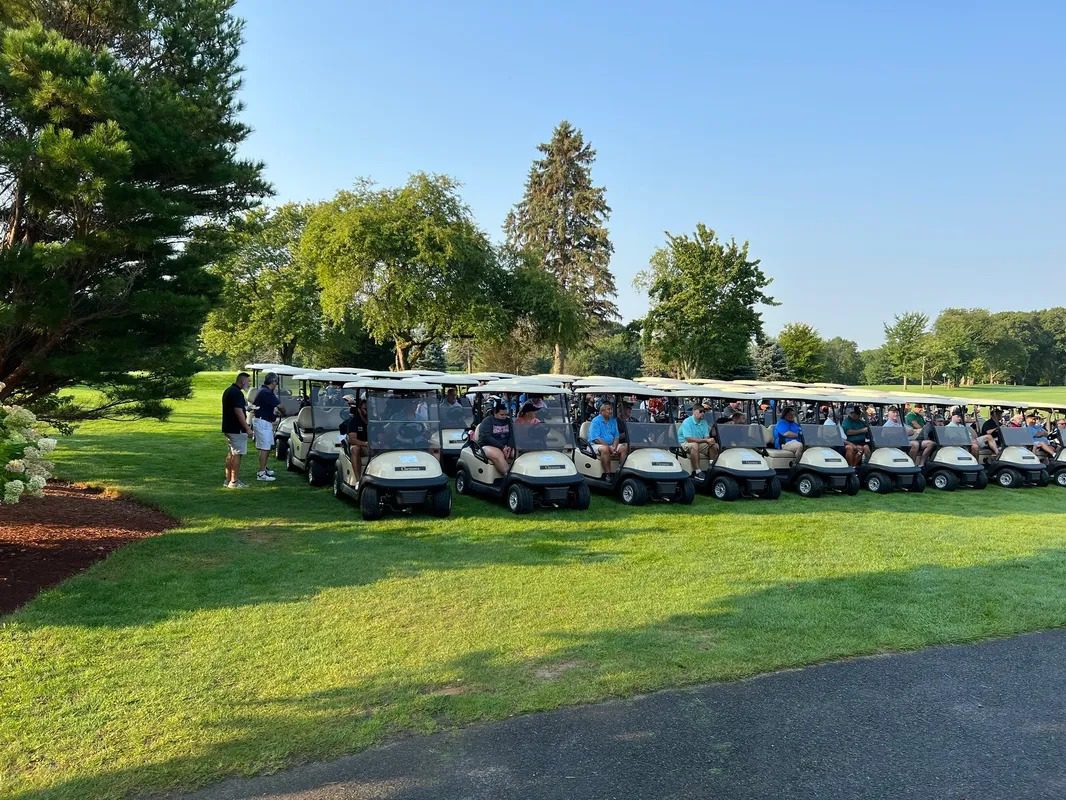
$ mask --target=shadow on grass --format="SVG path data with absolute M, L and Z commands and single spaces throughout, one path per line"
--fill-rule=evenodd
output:
M 227 775 L 269 772 L 304 760 L 327 758 L 356 751 L 393 736 L 426 732 L 514 714 L 631 695 L 672 686 L 727 679 L 848 656 L 914 648 L 937 643 L 964 642 L 1060 625 L 1066 622 L 1066 594 L 1058 590 L 1066 579 L 1066 549 L 1054 549 L 1026 558 L 958 569 L 934 566 L 778 585 L 729 598 L 700 612 L 670 616 L 648 625 L 573 633 L 544 633 L 555 646 L 549 657 L 524 660 L 488 647 L 470 652 L 446 665 L 444 673 L 455 676 L 447 684 L 431 685 L 411 681 L 408 672 L 384 672 L 351 686 L 244 704 L 245 712 L 205 724 L 200 741 L 223 741 L 173 759 L 67 780 L 42 791 L 22 791 L 20 800 L 120 795 L 203 785 Z M 386 781 L 405 777 L 370 764 L 364 781 Z M 419 796 L 433 796 L 433 787 L 418 786 Z

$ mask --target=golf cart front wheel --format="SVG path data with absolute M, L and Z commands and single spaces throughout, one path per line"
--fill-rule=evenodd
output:
M 335 471 L 332 492 L 334 496 L 339 499 L 345 499 L 345 494 L 342 487 L 343 479 L 342 474 L 342 470 L 336 469 Z
M 892 483 L 884 473 L 878 472 L 872 472 L 866 478 L 865 483 L 867 490 L 873 493 L 884 494 L 889 492 L 894 488 Z
M 573 507 L 577 510 L 587 510 L 591 503 L 591 493 L 588 485 L 583 482 L 576 487 L 574 492 Z
M 1056 472 L 1054 476 L 1054 481 L 1058 486 L 1062 487 L 1066 487 L 1066 469 L 1063 469 Z
M 276 458 L 286 463 L 289 449 L 289 443 L 287 438 L 278 438 L 276 441 Z
M 1016 470 L 1012 468 L 1006 468 L 999 471 L 996 476 L 996 481 L 998 485 L 1004 488 L 1015 488 L 1021 485 L 1023 481 L 1021 474 Z
M 775 500 L 780 497 L 782 490 L 782 485 L 780 480 L 776 475 L 769 480 L 765 489 L 758 495 L 764 499 Z
M 298 468 L 295 463 L 294 458 L 294 452 L 292 448 L 287 446 L 286 448 L 285 463 L 287 471 L 294 472 L 299 472 Z
M 944 470 L 939 470 L 932 475 L 932 483 L 933 487 L 941 491 L 954 491 L 959 485 L 959 481 L 958 476 L 951 472 Z
M 455 490 L 457 494 L 464 495 L 468 493 L 470 479 L 469 474 L 465 466 L 460 465 L 457 469 L 455 477 Z
M 987 474 L 983 469 L 977 473 L 974 488 L 979 490 L 984 489 L 989 485 L 989 479 Z
M 432 491 L 429 496 L 428 505 L 430 514 L 436 517 L 444 518 L 450 515 L 452 507 L 452 498 L 450 489 L 445 486 Z
M 1037 481 L 1037 485 L 1041 487 L 1045 487 L 1049 485 L 1050 481 L 1050 476 L 1047 470 L 1043 468 L 1038 474 Z
M 926 490 L 927 482 L 925 476 L 921 474 L 917 474 L 913 476 L 911 484 L 908 490 L 911 493 L 922 493 Z
M 821 496 L 824 492 L 824 483 L 820 477 L 811 473 L 802 473 L 796 480 L 796 491 L 801 497 L 813 498 Z
M 694 501 L 696 492 L 694 483 L 691 478 L 687 478 L 681 481 L 678 502 L 684 505 L 691 505 Z
M 330 481 L 331 477 L 331 473 L 330 466 L 323 462 L 316 459 L 309 459 L 307 471 L 308 481 L 311 486 L 319 487 L 327 485 Z
M 850 496 L 854 496 L 858 494 L 861 484 L 859 477 L 855 473 L 847 477 L 845 489 L 845 493 Z
M 364 521 L 374 521 L 380 519 L 382 515 L 380 497 L 378 490 L 375 486 L 364 486 L 360 494 L 360 506 L 362 517 Z
M 507 495 L 507 501 L 508 507 L 512 513 L 520 515 L 529 513 L 533 510 L 534 500 L 532 492 L 527 486 L 515 482 L 509 489 Z
M 646 504 L 648 499 L 648 494 L 647 489 L 643 482 L 634 478 L 626 478 L 622 483 L 620 487 L 620 496 L 624 504 L 634 506 L 641 506 Z
M 734 501 L 740 496 L 740 489 L 737 481 L 730 476 L 726 475 L 713 478 L 712 487 L 712 492 L 717 499 L 725 501 Z

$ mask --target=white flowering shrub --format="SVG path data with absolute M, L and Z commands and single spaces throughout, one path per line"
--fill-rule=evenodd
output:
M 35 428 L 36 419 L 32 413 L 21 407 L 10 405 L 0 405 L 0 466 L 0 503 L 11 504 L 17 503 L 23 495 L 40 496 L 55 465 L 46 457 L 56 448 L 56 439 L 42 437 Z

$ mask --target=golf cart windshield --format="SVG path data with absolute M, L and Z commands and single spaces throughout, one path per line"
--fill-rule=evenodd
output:
M 547 394 L 539 396 L 545 406 L 537 411 L 537 417 L 544 423 L 560 424 L 568 423 L 568 419 L 567 407 L 563 395 L 559 394 Z M 536 403 L 538 399 L 534 396 L 529 394 L 526 401 Z
M 515 447 L 518 452 L 553 450 L 563 451 L 575 448 L 575 439 L 572 426 L 567 422 L 546 422 L 527 424 L 516 422 L 513 426 Z
M 717 428 L 717 438 L 721 448 L 761 448 L 766 447 L 763 428 L 756 424 L 747 425 L 743 424 L 731 424 L 719 422 Z
M 677 427 L 672 423 L 642 423 L 627 421 L 624 426 L 626 441 L 631 450 L 641 448 L 666 448 L 678 446 Z
M 338 387 L 320 384 L 311 386 L 310 390 L 312 401 L 310 408 L 314 431 L 319 433 L 338 430 L 341 424 L 352 416 L 347 403 L 343 398 L 345 391 Z
M 1002 437 L 1003 444 L 1007 446 L 1031 446 L 1036 443 L 1031 431 L 1026 428 L 1017 428 L 1006 426 L 1001 426 L 999 430 Z
M 801 427 L 803 439 L 803 444 L 807 447 L 817 446 L 834 448 L 843 446 L 845 441 L 838 425 L 803 424 Z
M 439 406 L 438 411 L 440 424 L 443 429 L 448 429 L 469 428 L 473 427 L 474 419 L 473 409 L 468 405 L 461 403 L 452 405 L 442 401 Z
M 941 446 L 954 446 L 969 447 L 971 444 L 971 432 L 969 428 L 965 426 L 934 426 L 932 430 L 932 435 L 937 444 Z
M 883 426 L 870 426 L 870 437 L 875 447 L 894 448 L 908 449 L 910 445 L 910 441 L 906 429 L 902 427 L 896 426 L 887 427 Z
M 367 424 L 370 450 L 378 452 L 392 450 L 420 450 L 441 449 L 440 427 L 435 396 L 430 393 L 407 393 L 393 396 L 372 395 L 367 398 Z

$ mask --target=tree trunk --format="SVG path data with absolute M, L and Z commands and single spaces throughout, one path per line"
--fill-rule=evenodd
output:
M 283 364 L 291 364 L 292 359 L 293 359 L 296 347 L 296 341 L 292 340 L 283 344 L 280 351 L 280 358 Z
M 398 371 L 406 370 L 406 346 L 399 341 L 395 341 L 395 350 L 394 369 Z
M 554 345 L 553 369 L 553 373 L 558 374 L 563 374 L 564 372 L 566 351 L 559 342 Z

